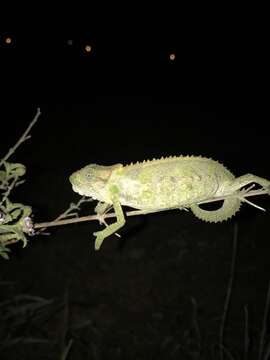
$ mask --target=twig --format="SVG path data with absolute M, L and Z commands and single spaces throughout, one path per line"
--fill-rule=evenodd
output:
M 35 229 L 42 228 L 44 228 L 69 224 L 80 222 L 91 221 L 95 220 L 100 221 L 100 215 L 92 215 L 80 217 L 69 219 L 60 220 L 60 217 L 63 218 L 62 213 L 62 215 L 53 221 L 33 224 Z M 160 210 L 140 210 L 128 211 L 124 214 L 127 216 L 131 216 L 144 215 L 163 211 L 172 210 L 174 209 L 162 209 Z M 263 190 L 257 189 L 259 190 L 254 190 L 241 196 L 244 197 L 260 195 L 267 194 L 269 193 L 265 190 Z M 222 200 L 223 200 L 232 196 L 226 196 L 222 197 L 218 197 L 200 202 L 199 204 L 203 204 Z M 103 215 L 104 219 L 109 218 L 116 217 L 116 213 L 107 213 Z M 263 210 L 265 209 L 261 208 L 259 208 Z M 179 208 L 174 208 L 177 209 Z
M 68 209 L 66 210 L 61 214 L 54 220 L 50 222 L 46 222 L 37 224 L 33 224 L 35 229 L 40 228 L 42 228 L 37 232 L 34 234 L 39 234 L 44 231 L 47 227 L 61 225 L 70 223 L 74 223 L 80 218 L 76 217 L 72 219 L 70 219 L 60 220 L 67 217 L 68 216 L 72 215 L 70 212 L 75 209 L 78 210 L 80 209 L 80 205 L 84 202 L 91 201 L 93 200 L 91 198 L 87 199 L 87 198 L 83 196 L 76 204 L 72 203 L 70 205 Z M 77 214 L 73 215 L 76 216 Z
M 265 337 L 267 326 L 267 321 L 269 308 L 270 300 L 270 282 L 269 282 L 267 294 L 265 306 L 264 311 L 263 319 L 262 328 L 260 336 L 259 351 L 258 360 L 261 360 L 262 358 L 264 347 L 265 341 Z
M 65 348 L 61 356 L 61 360 L 66 360 L 70 350 L 73 343 L 73 339 L 70 339 L 68 342 L 68 343 Z
M 227 291 L 221 322 L 220 327 L 219 339 L 220 355 L 220 360 L 223 360 L 223 352 L 224 344 L 223 346 L 224 336 L 224 328 L 227 316 L 229 305 L 230 303 L 233 284 L 234 279 L 235 267 L 237 250 L 238 236 L 238 226 L 237 222 L 234 223 L 233 236 L 233 243 L 232 260 L 231 264 L 230 275 Z
M 3 159 L 1 159 L 0 163 L 0 167 L 2 166 L 4 162 L 8 160 L 8 159 L 16 150 L 22 143 L 31 137 L 32 136 L 28 135 L 31 129 L 38 119 L 41 113 L 40 108 L 37 108 L 37 110 L 36 114 L 34 118 L 27 128 L 23 134 L 17 142 L 12 148 L 10 148 L 8 152 Z

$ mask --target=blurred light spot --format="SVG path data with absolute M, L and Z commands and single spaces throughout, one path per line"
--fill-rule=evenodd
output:
M 90 53 L 92 51 L 92 47 L 89 45 L 85 45 L 85 47 L 84 48 L 87 53 Z
M 12 42 L 12 41 L 11 37 L 6 37 L 5 40 L 6 45 L 7 44 L 11 44 Z
M 171 53 L 169 56 L 169 59 L 172 61 L 174 61 L 176 57 L 175 53 Z
M 69 45 L 69 46 L 73 45 L 73 41 L 74 40 L 71 39 L 67 40 L 67 45 Z

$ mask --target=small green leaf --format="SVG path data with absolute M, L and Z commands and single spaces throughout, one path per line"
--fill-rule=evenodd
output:
M 4 259 L 8 260 L 9 258 L 8 254 L 6 253 L 11 251 L 10 250 L 10 249 L 7 248 L 7 247 L 0 243 L 0 257 L 1 255 Z
M 20 209 L 15 209 L 13 212 L 12 210 L 10 214 L 12 218 L 14 220 L 20 216 L 22 212 L 22 210 Z
M 1 255 L 4 259 L 9 260 L 9 257 L 7 253 L 2 251 L 0 251 L 0 257 Z
M 0 171 L 0 182 L 4 182 L 6 179 L 6 172 L 4 171 Z
M 23 164 L 17 163 L 13 163 L 11 164 L 10 165 L 10 171 L 15 174 L 15 175 L 19 177 L 24 175 L 26 172 L 26 168 Z

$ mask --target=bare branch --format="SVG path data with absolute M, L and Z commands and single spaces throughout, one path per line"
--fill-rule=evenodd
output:
M 47 227 L 61 225 L 70 223 L 75 222 L 79 219 L 76 212 L 70 212 L 75 210 L 79 210 L 82 203 L 92 201 L 92 199 L 91 198 L 87 198 L 83 196 L 76 204 L 72 203 L 69 206 L 67 210 L 66 210 L 61 214 L 54 220 L 50 222 L 38 223 L 40 224 L 34 224 L 34 229 L 40 228 L 40 230 L 34 234 L 39 234 L 43 232 Z M 74 218 L 72 219 L 67 219 L 68 216 L 74 216 Z M 66 220 L 61 220 L 64 219 Z M 56 225 L 51 225 L 54 224 Z
M 8 152 L 3 159 L 0 160 L 0 167 L 2 166 L 4 162 L 8 160 L 8 159 L 17 149 L 23 142 L 30 138 L 29 132 L 38 119 L 41 113 L 40 108 L 37 108 L 37 110 L 36 114 L 34 118 L 25 131 L 14 146 L 11 148 L 10 148 Z

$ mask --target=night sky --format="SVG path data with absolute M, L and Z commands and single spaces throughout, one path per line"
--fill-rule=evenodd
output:
M 0 111 L 1 137 L 1 158 L 18 139 L 35 115 L 38 106 L 42 115 L 31 131 L 32 138 L 20 147 L 10 161 L 23 163 L 27 167 L 26 182 L 12 192 L 12 200 L 32 206 L 35 223 L 52 220 L 80 197 L 72 191 L 68 178 L 72 172 L 90 163 L 108 165 L 133 162 L 173 155 L 202 155 L 220 161 L 237 176 L 250 173 L 269 179 L 269 147 L 268 114 L 265 85 L 266 63 L 264 40 L 261 29 L 236 16 L 229 21 L 218 17 L 212 22 L 194 17 L 189 22 L 181 12 L 178 22 L 165 20 L 151 26 L 130 23 L 102 26 L 89 25 L 80 30 L 64 29 L 0 29 L 1 102 Z M 245 350 L 253 360 L 257 358 L 264 305 L 269 279 L 269 196 L 258 196 L 254 201 L 268 210 L 264 212 L 245 204 L 233 219 L 220 224 L 204 223 L 188 212 L 172 211 L 128 219 L 119 239 L 116 235 L 106 239 L 100 251 L 95 253 L 93 232 L 101 228 L 97 222 L 69 225 L 50 229 L 50 236 L 34 236 L 24 250 L 19 243 L 11 246 L 10 261 L 0 260 L 0 305 L 8 299 L 19 311 L 18 294 L 25 294 L 55 301 L 38 313 L 20 313 L 7 318 L 8 309 L 0 306 L 1 359 L 53 359 L 61 354 L 69 341 L 73 340 L 68 359 L 219 359 L 218 347 L 221 319 L 228 287 L 233 247 L 233 228 L 238 223 L 238 246 L 231 300 L 224 330 L 224 344 L 235 359 L 244 358 Z M 250 345 L 244 347 L 245 309 L 249 314 Z M 82 208 L 82 215 L 93 214 L 94 203 Z M 37 341 L 34 347 L 23 339 L 47 339 L 47 344 Z M 20 337 L 24 338 L 13 346 L 9 341 Z

